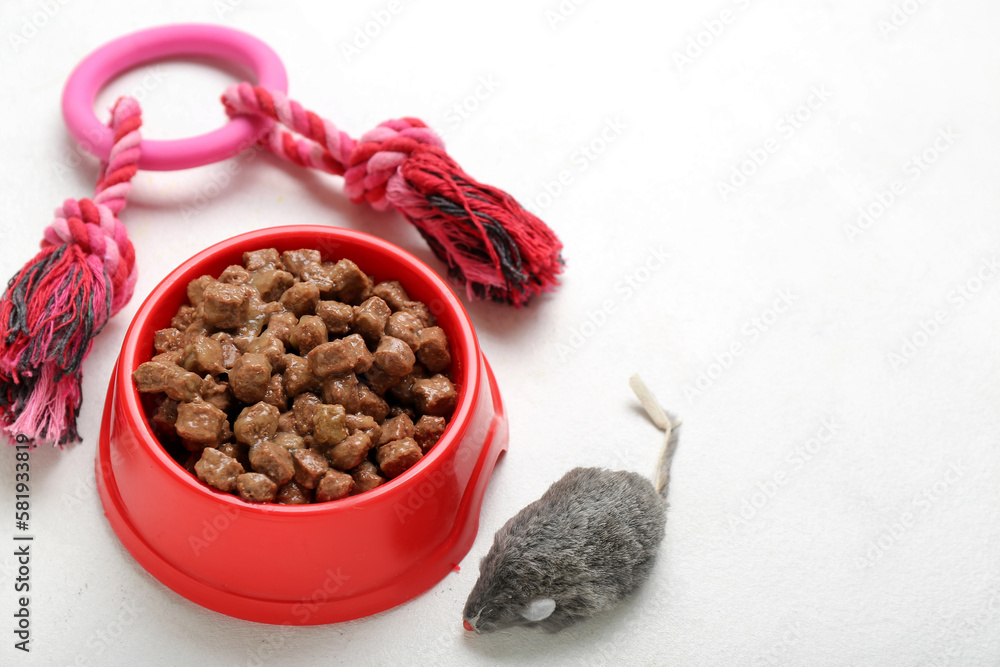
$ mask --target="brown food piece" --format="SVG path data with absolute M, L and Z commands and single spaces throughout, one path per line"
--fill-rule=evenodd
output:
M 374 356 L 374 365 L 389 375 L 400 378 L 411 373 L 416 359 L 412 350 L 404 341 L 386 334 L 380 340 Z
M 275 501 L 278 485 L 268 477 L 260 473 L 252 472 L 239 475 L 236 480 L 236 487 L 239 494 L 244 500 L 251 502 L 271 502 Z
M 429 378 L 414 381 L 412 392 L 416 409 L 423 414 L 429 414 L 435 416 L 447 416 L 453 411 L 457 398 L 457 393 L 453 384 L 448 378 L 441 374 L 437 374 Z
M 435 326 L 436 322 L 427 305 L 418 301 L 409 301 L 403 305 L 402 310 L 410 313 L 420 320 L 423 327 Z
M 253 341 L 247 348 L 246 352 L 253 354 L 263 354 L 267 359 L 273 372 L 280 373 L 284 372 L 284 365 L 285 347 L 282 341 L 276 336 L 270 333 L 264 333 Z
M 294 476 L 296 482 L 303 487 L 309 489 L 315 489 L 320 480 L 330 468 L 328 461 L 323 455 L 311 449 L 295 449 L 291 454 L 294 464 L 295 471 Z
M 178 405 L 175 426 L 178 436 L 190 442 L 200 445 L 216 445 L 223 440 L 223 425 L 227 420 L 226 413 L 214 406 L 199 399 L 193 402 L 183 402 Z
M 183 335 L 180 330 L 171 327 L 159 330 L 154 335 L 154 348 L 158 353 L 162 353 L 177 350 L 182 350 L 184 346 L 183 343 Z
M 223 362 L 223 352 L 221 344 L 216 340 L 202 335 L 186 346 L 184 359 L 182 364 L 185 369 L 203 375 L 207 373 L 215 375 L 226 372 Z
M 287 408 L 288 401 L 284 386 L 283 376 L 276 374 L 270 378 L 263 401 L 276 407 L 280 412 L 284 412 Z
M 204 318 L 200 317 L 194 320 L 183 332 L 183 342 L 185 346 L 193 343 L 200 338 L 211 335 L 215 330 Z
M 138 391 L 145 393 L 164 392 L 170 398 L 176 401 L 191 401 L 199 396 L 202 385 L 202 380 L 197 374 L 186 371 L 175 364 L 155 361 L 142 363 L 133 373 L 133 378 L 136 382 Z
M 176 433 L 175 426 L 177 418 L 177 414 L 178 402 L 164 396 L 153 416 L 152 421 L 155 428 L 171 436 Z
M 280 299 L 283 293 L 294 284 L 294 279 L 291 273 L 280 270 L 267 268 L 255 271 L 251 274 L 250 283 L 260 294 L 261 298 L 264 302 L 274 302 Z
M 227 371 L 232 368 L 236 361 L 242 353 L 237 348 L 231 335 L 226 332 L 219 332 L 211 335 L 211 338 L 219 342 L 222 352 L 222 362 L 223 366 Z
M 405 438 L 400 440 L 393 441 L 379 448 L 377 454 L 378 465 L 383 473 L 390 479 L 397 477 L 415 464 L 422 456 L 422 450 L 413 438 Z
M 196 310 L 193 306 L 185 305 L 180 307 L 175 315 L 170 322 L 170 326 L 181 331 L 185 330 L 197 317 Z
M 373 355 L 367 348 L 363 339 L 357 334 L 352 334 L 347 337 L 322 344 L 312 349 L 308 355 L 310 366 L 316 376 L 323 378 L 333 375 L 338 375 L 352 372 L 359 373 L 368 370 L 373 362 Z
M 315 408 L 313 419 L 313 437 L 319 446 L 328 447 L 339 443 L 348 437 L 345 409 L 342 405 L 329 405 L 323 404 Z
M 299 435 L 304 436 L 311 434 L 314 429 L 314 417 L 316 410 L 323 402 L 314 394 L 310 392 L 306 392 L 296 396 L 293 402 L 293 411 L 295 415 L 295 430 Z
M 232 492 L 237 483 L 238 477 L 244 473 L 244 468 L 239 462 L 216 449 L 208 447 L 201 452 L 200 458 L 194 467 L 195 473 L 200 480 L 212 487 L 224 492 Z
M 316 307 L 316 315 L 322 319 L 327 328 L 328 334 L 333 335 L 343 335 L 349 333 L 353 316 L 353 309 L 350 305 L 337 301 L 325 300 L 318 303 Z
M 346 471 L 359 465 L 367 457 L 368 451 L 372 448 L 372 443 L 368 435 L 362 431 L 357 431 L 329 449 L 328 455 L 331 463 L 335 468 Z
M 410 299 L 402 285 L 397 281 L 386 281 L 377 284 L 373 289 L 372 293 L 383 300 L 394 311 L 400 310 Z
M 284 432 L 279 430 L 272 439 L 277 444 L 289 450 L 301 449 L 305 447 L 303 438 L 296 433 L 292 432 Z
M 247 320 L 250 300 L 248 292 L 240 286 L 217 282 L 213 282 L 204 289 L 204 319 L 214 327 L 222 329 L 231 329 L 239 327 Z
M 386 481 L 379 473 L 377 467 L 369 461 L 365 460 L 360 463 L 357 467 L 349 471 L 354 481 L 353 495 L 365 492 L 375 488 Z
M 280 415 L 278 422 L 278 433 L 297 433 L 295 426 L 296 424 L 295 415 L 292 410 L 287 410 Z
M 350 475 L 336 470 L 330 470 L 326 472 L 317 485 L 315 492 L 315 502 L 326 502 L 339 499 L 347 496 L 350 494 L 354 484 L 353 479 Z
M 241 265 L 230 265 L 219 276 L 218 281 L 224 283 L 236 285 L 243 285 L 251 282 L 251 273 Z
M 251 469 L 249 457 L 249 446 L 243 443 L 235 442 L 231 440 L 220 444 L 217 448 L 219 452 L 223 453 L 239 462 L 243 469 L 240 473 Z
M 322 319 L 314 315 L 302 315 L 299 320 L 298 324 L 292 332 L 290 340 L 291 344 L 299 350 L 300 355 L 305 356 L 314 348 L 327 342 L 327 331 Z
M 258 271 L 262 269 L 284 269 L 281 259 L 276 249 L 271 248 L 252 251 L 243 252 L 243 263 L 246 269 L 251 272 Z
M 314 312 L 319 301 L 320 295 L 318 286 L 312 282 L 301 282 L 293 285 L 281 295 L 280 300 L 281 305 L 298 317 Z
M 373 391 L 365 384 L 359 383 L 358 389 L 359 397 L 359 412 L 372 416 L 376 421 L 381 422 L 385 419 L 389 411 L 389 407 L 385 400 Z
M 371 415 L 354 413 L 356 414 L 347 414 L 345 418 L 346 424 L 351 433 L 358 431 L 362 431 L 368 434 L 373 442 L 377 442 L 381 433 L 381 427 Z
M 279 418 L 279 412 L 275 406 L 259 401 L 255 405 L 243 408 L 236 420 L 233 429 L 237 441 L 250 445 L 265 440 L 271 440 L 275 435 Z
M 426 377 L 426 371 L 423 366 L 418 363 L 414 365 L 414 370 L 408 375 L 403 377 L 399 383 L 389 389 L 388 393 L 401 404 L 406 405 L 412 404 L 414 400 L 413 393 L 413 386 L 416 381 Z
M 229 373 L 230 386 L 236 398 L 245 403 L 256 403 L 262 400 L 266 394 L 271 375 L 271 365 L 263 354 L 246 353 L 239 358 Z
M 383 396 L 388 390 L 400 383 L 402 378 L 391 375 L 377 367 L 373 366 L 363 377 L 367 385 L 376 393 Z
M 390 442 L 407 438 L 413 438 L 415 434 L 415 427 L 413 422 L 407 414 L 402 414 L 386 420 L 381 424 L 382 433 L 376 445 L 380 447 Z
M 321 254 L 318 250 L 312 249 L 302 249 L 298 250 L 285 251 L 281 253 L 281 259 L 286 269 L 297 277 L 302 278 L 302 272 L 311 265 L 317 264 L 322 261 Z
M 186 291 L 189 302 L 196 308 L 203 304 L 203 293 L 205 288 L 216 279 L 209 275 L 203 275 L 188 284 Z
M 380 297 L 371 297 L 358 306 L 354 308 L 352 320 L 352 330 L 356 333 L 360 334 L 369 345 L 375 345 L 382 336 L 391 313 L 389 306 Z
M 202 381 L 202 386 L 200 392 L 203 399 L 207 402 L 224 411 L 228 410 L 231 404 L 232 400 L 231 392 L 229 392 L 228 383 L 224 382 L 217 382 L 213 376 L 206 374 Z
M 420 362 L 431 372 L 440 372 L 446 370 L 451 364 L 451 359 L 447 337 L 442 328 L 434 326 L 422 329 L 419 334 L 416 355 Z
M 271 315 L 268 322 L 266 333 L 274 336 L 283 343 L 286 348 L 291 344 L 291 336 L 292 332 L 298 323 L 298 319 L 293 313 L 285 311 Z
M 388 417 L 395 417 L 404 414 L 411 418 L 411 421 L 418 419 L 416 413 L 411 407 L 409 407 L 398 405 L 392 405 Z
M 292 455 L 287 449 L 267 440 L 263 440 L 251 446 L 249 452 L 250 463 L 254 471 L 265 474 L 277 484 L 282 485 L 290 481 L 295 475 Z
M 291 354 L 286 354 L 284 360 L 285 369 L 283 379 L 285 389 L 287 397 L 294 397 L 304 393 L 318 391 L 321 385 L 320 381 L 312 371 L 306 358 Z
M 399 311 L 392 313 L 389 318 L 385 330 L 386 334 L 404 341 L 414 351 L 417 349 L 419 340 L 419 333 L 423 326 L 422 321 L 412 313 L 407 311 Z
M 357 304 L 369 298 L 373 285 L 371 278 L 365 273 L 352 261 L 346 258 L 338 261 L 329 271 L 333 284 L 331 292 L 334 297 L 348 304 Z
M 360 384 L 355 374 L 349 373 L 345 375 L 335 375 L 327 377 L 323 382 L 322 389 L 323 402 L 329 404 L 338 404 L 343 406 L 346 411 L 354 413 L 359 411 L 361 403 L 359 389 Z
M 276 502 L 280 504 L 293 505 L 310 504 L 312 501 L 312 494 L 311 490 L 307 489 L 293 481 L 284 485 L 279 488 L 276 496 Z
M 421 447 L 422 451 L 425 453 L 439 440 L 446 427 L 446 421 L 442 416 L 422 415 L 415 425 L 413 437 Z

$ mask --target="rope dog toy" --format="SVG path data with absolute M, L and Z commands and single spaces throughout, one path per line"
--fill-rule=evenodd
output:
M 473 180 L 445 151 L 441 138 L 417 118 L 389 120 L 355 140 L 331 123 L 286 97 L 287 80 L 282 62 L 266 44 L 240 31 L 209 25 L 176 25 L 146 30 L 119 38 L 90 54 L 73 72 L 63 93 L 63 114 L 73 138 L 104 159 L 93 199 L 67 200 L 56 212 L 55 221 L 46 229 L 41 251 L 12 278 L 0 302 L 0 428 L 12 441 L 19 437 L 61 445 L 81 439 L 75 425 L 81 402 L 81 365 L 102 328 L 132 297 L 137 275 L 134 251 L 118 215 L 123 210 L 136 170 L 184 169 L 226 159 L 257 142 L 289 162 L 344 177 L 346 195 L 355 203 L 366 202 L 378 211 L 396 209 L 415 225 L 455 281 L 471 296 L 522 307 L 533 297 L 556 288 L 563 264 L 560 240 L 542 221 L 521 207 L 508 193 Z M 98 122 L 91 110 L 98 90 L 118 74 L 151 60 L 180 55 L 214 56 L 241 63 L 256 75 L 258 86 L 242 83 L 229 87 L 221 98 L 231 121 L 222 128 L 199 137 L 167 142 L 140 139 L 141 113 L 137 100 L 123 96 L 115 104 L 107 127 Z

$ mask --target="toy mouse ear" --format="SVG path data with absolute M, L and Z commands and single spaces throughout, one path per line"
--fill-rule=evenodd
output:
M 521 612 L 521 616 L 527 620 L 533 622 L 544 620 L 552 614 L 556 607 L 556 603 L 552 598 L 533 599 Z

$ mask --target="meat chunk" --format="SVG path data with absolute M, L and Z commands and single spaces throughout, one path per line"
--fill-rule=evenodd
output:
M 186 371 L 175 364 L 153 361 L 141 364 L 133 373 L 133 378 L 136 382 L 138 391 L 145 393 L 164 392 L 170 398 L 176 401 L 191 401 L 199 396 L 202 385 L 202 380 L 197 374 Z
M 352 320 L 352 330 L 363 337 L 367 344 L 375 345 L 383 334 L 391 313 L 389 306 L 380 297 L 371 297 L 358 306 L 354 308 Z
M 223 411 L 227 411 L 232 403 L 232 396 L 227 382 L 218 382 L 210 375 L 205 375 L 202 381 L 202 386 L 200 390 L 200 394 L 205 401 L 213 405 Z
M 230 440 L 220 444 L 216 449 L 220 452 L 236 460 L 242 467 L 240 474 L 244 471 L 250 471 L 251 467 L 249 459 L 249 446 L 243 443 Z
M 219 332 L 211 335 L 211 338 L 219 342 L 222 353 L 222 363 L 225 370 L 231 369 L 239 357 L 242 353 L 237 348 L 231 335 L 226 332 Z
M 288 271 L 297 277 L 302 278 L 304 273 L 311 265 L 319 264 L 322 260 L 321 254 L 318 250 L 312 249 L 299 249 L 301 250 L 284 251 L 281 255 L 282 262 Z
M 316 376 L 321 378 L 353 372 L 358 373 L 368 370 L 373 362 L 373 355 L 367 348 L 362 338 L 357 334 L 352 334 L 344 338 L 321 344 L 310 351 L 308 357 L 311 369 Z
M 270 333 L 265 333 L 253 340 L 247 348 L 246 352 L 252 354 L 262 354 L 268 361 L 271 367 L 272 372 L 282 373 L 284 369 L 284 363 L 285 347 L 281 340 L 276 336 Z
M 264 440 L 270 440 L 276 435 L 279 416 L 278 408 L 265 402 L 259 402 L 254 405 L 244 408 L 236 420 L 233 428 L 236 439 L 240 442 L 251 445 Z
M 239 358 L 229 373 L 230 386 L 237 399 L 245 403 L 257 403 L 265 397 L 270 380 L 272 368 L 266 357 L 262 354 L 246 353 Z
M 286 271 L 274 269 L 261 269 L 251 274 L 250 283 L 260 294 L 263 301 L 268 302 L 274 302 L 280 299 L 283 293 L 294 284 L 294 279 L 292 275 Z
M 225 413 L 214 406 L 199 399 L 193 402 L 181 402 L 177 408 L 177 419 L 175 423 L 175 428 L 179 437 L 196 444 L 213 446 L 223 441 L 224 426 L 227 422 L 227 418 Z
M 234 329 L 243 324 L 247 319 L 250 300 L 249 293 L 241 286 L 228 284 L 220 282 L 213 282 L 204 289 L 204 319 L 213 326 L 220 329 Z
M 258 271 L 262 269 L 284 269 L 281 259 L 276 249 L 272 248 L 243 252 L 243 263 L 246 269 L 251 272 Z
M 372 448 L 372 443 L 368 435 L 362 431 L 357 431 L 330 449 L 328 456 L 333 467 L 345 471 L 354 468 L 367 458 L 368 451 Z
M 381 424 L 382 433 L 376 445 L 380 447 L 392 441 L 415 437 L 415 431 L 414 423 L 407 414 L 402 414 L 386 420 Z
M 291 336 L 292 332 L 298 323 L 298 319 L 293 313 L 285 311 L 271 315 L 268 322 L 266 332 L 281 341 L 286 348 L 291 345 Z
M 322 319 L 314 315 L 302 315 L 297 325 L 292 332 L 290 341 L 292 345 L 297 348 L 302 356 L 306 356 L 311 350 L 320 345 L 327 342 L 327 331 Z
M 242 265 L 230 265 L 219 276 L 218 281 L 224 283 L 236 285 L 243 285 L 249 283 L 251 279 L 251 274 Z
M 359 388 L 360 384 L 356 376 L 352 372 L 345 375 L 333 375 L 326 378 L 323 382 L 322 390 L 323 402 L 329 404 L 341 404 L 347 412 L 358 412 L 361 406 Z
M 178 403 L 170 398 L 164 397 L 158 406 L 152 418 L 152 422 L 156 430 L 172 436 L 176 433 L 175 427 L 177 416 Z
M 420 362 L 431 372 L 435 373 L 445 371 L 451 364 L 451 359 L 447 337 L 442 328 L 434 326 L 422 329 L 419 334 L 416 355 Z
M 317 408 L 324 403 L 314 394 L 307 392 L 296 396 L 293 402 L 293 410 L 295 417 L 295 430 L 299 435 L 304 436 L 311 434 L 315 428 L 314 423 L 314 417 Z
M 280 300 L 281 305 L 298 317 L 314 312 L 319 301 L 320 295 L 318 286 L 312 282 L 297 283 L 293 285 L 281 295 Z
M 244 500 L 251 502 L 273 502 L 276 497 L 278 487 L 273 480 L 261 473 L 252 472 L 250 473 L 244 473 L 238 476 L 236 482 L 236 487 L 239 494 Z
M 376 284 L 372 291 L 373 295 L 378 297 L 385 301 L 393 311 L 399 311 L 410 299 L 406 291 L 398 281 L 387 281 Z
M 326 502 L 339 499 L 349 495 L 353 487 L 353 478 L 348 474 L 335 470 L 330 470 L 326 472 L 317 485 L 315 492 L 315 498 L 316 502 Z
M 279 487 L 276 497 L 276 502 L 280 504 L 289 505 L 311 504 L 312 500 L 312 491 L 303 487 L 293 481 Z
M 170 327 L 156 331 L 154 335 L 154 348 L 158 353 L 162 353 L 177 350 L 181 350 L 184 348 L 182 332 L 175 328 Z
M 402 378 L 391 375 L 387 373 L 378 367 L 374 365 L 369 371 L 363 375 L 364 382 L 378 395 L 383 396 L 387 391 L 401 382 Z
M 414 381 L 412 392 L 415 406 L 420 413 L 436 416 L 449 416 L 454 409 L 457 398 L 457 393 L 451 381 L 443 375 L 438 374 L 428 378 Z
M 321 446 L 330 446 L 338 444 L 348 436 L 345 410 L 342 405 L 328 405 L 324 404 L 316 407 L 314 415 L 314 426 L 313 435 L 317 444 Z
M 214 488 L 227 493 L 232 491 L 236 485 L 238 477 L 244 473 L 242 465 L 234 459 L 211 447 L 206 447 L 202 452 L 200 458 L 194 467 L 197 477 L 203 482 Z
M 348 304 L 356 304 L 362 302 L 370 296 L 373 284 L 371 278 L 352 261 L 345 258 L 340 260 L 331 268 L 330 273 L 333 283 L 331 292 L 334 297 Z
M 322 319 L 327 328 L 328 334 L 332 336 L 340 336 L 349 333 L 353 316 L 353 308 L 349 305 L 338 301 L 326 300 L 318 303 L 316 307 L 316 315 Z
M 181 331 L 185 330 L 197 317 L 197 311 L 193 306 L 185 305 L 180 307 L 170 322 L 170 326 Z
M 423 326 L 422 321 L 410 312 L 406 311 L 399 311 L 392 313 L 389 318 L 385 330 L 386 334 L 402 340 L 414 351 L 417 349 L 419 341 L 419 333 Z
M 374 354 L 374 364 L 385 373 L 394 377 L 402 377 L 411 373 L 416 360 L 413 352 L 407 344 L 398 338 L 387 335 L 382 337 Z
M 282 375 L 274 374 L 270 379 L 263 401 L 274 406 L 281 412 L 286 411 L 288 402 Z
M 365 460 L 360 463 L 357 467 L 349 471 L 354 481 L 354 487 L 352 493 L 356 494 L 365 492 L 375 488 L 385 482 L 385 478 L 380 475 L 376 466 L 369 461 Z
M 200 375 L 209 374 L 217 375 L 226 371 L 223 362 L 223 352 L 221 344 L 217 340 L 204 336 L 199 336 L 185 347 L 185 353 L 182 365 L 187 370 L 195 372 Z
M 367 385 L 360 383 L 358 387 L 359 401 L 359 412 L 372 416 L 376 421 L 380 422 L 385 419 L 389 411 L 389 407 L 385 400 L 370 389 Z
M 265 474 L 277 484 L 282 485 L 290 481 L 295 475 L 292 455 L 287 449 L 267 440 L 262 440 L 251 446 L 249 452 L 250 463 L 254 471 Z
M 420 446 L 425 454 L 439 439 L 444 432 L 446 425 L 446 421 L 442 416 L 422 415 L 415 425 L 413 437 Z
M 307 489 L 315 489 L 320 480 L 330 468 L 328 461 L 323 455 L 311 449 L 296 449 L 291 453 L 295 469 L 295 481 L 301 486 Z
M 314 375 L 306 358 L 297 355 L 287 354 L 284 359 L 285 368 L 283 378 L 286 395 L 291 398 L 303 393 L 318 391 L 321 385 L 320 380 Z
M 382 473 L 391 479 L 396 477 L 412 467 L 422 456 L 421 447 L 411 438 L 393 441 L 379 448 L 377 454 L 377 460 Z
M 277 444 L 291 451 L 292 450 L 304 448 L 305 446 L 303 438 L 296 433 L 292 431 L 289 432 L 281 431 L 279 426 L 279 430 L 272 439 Z

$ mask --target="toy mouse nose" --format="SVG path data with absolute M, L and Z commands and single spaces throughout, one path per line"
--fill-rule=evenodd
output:
M 465 619 L 463 619 L 463 626 L 466 630 L 471 632 L 476 630 L 475 629 L 469 621 Z

